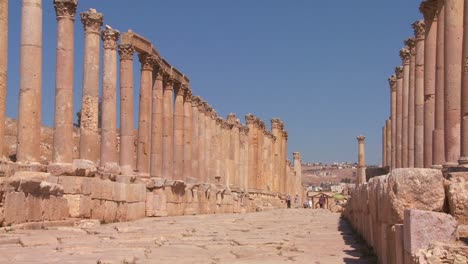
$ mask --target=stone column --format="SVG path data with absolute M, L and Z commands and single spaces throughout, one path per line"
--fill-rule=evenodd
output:
M 425 41 L 424 70 L 424 167 L 432 167 L 432 136 L 435 126 L 434 122 L 435 98 L 436 64 L 437 25 L 437 17 L 435 13 L 436 9 L 436 2 L 432 0 L 429 0 L 422 3 L 420 9 L 425 18 L 425 34 L 426 32 Z
M 225 180 L 225 184 L 227 189 L 231 189 L 233 182 L 231 171 L 232 160 L 231 157 L 232 157 L 231 153 L 232 147 L 231 142 L 231 138 L 230 138 L 232 126 L 226 119 L 223 124 L 223 146 L 225 146 L 223 149 L 224 162 Z
M 397 99 L 396 94 L 396 89 L 397 79 L 395 74 L 388 79 L 391 92 L 391 125 L 392 123 L 391 132 L 391 163 L 390 168 L 392 169 L 396 168 L 396 140 L 397 142 L 396 133 L 396 103 Z
M 205 121 L 205 140 L 204 138 L 205 146 L 205 165 L 204 163 L 206 177 L 205 175 L 206 183 L 210 183 L 213 179 L 211 167 L 211 142 L 212 144 L 211 137 L 212 133 L 211 126 L 211 116 L 213 112 L 213 108 L 208 104 L 207 104 L 205 113 L 204 117 Z
M 166 76 L 164 85 L 163 104 L 163 147 L 162 145 L 163 153 L 163 178 L 168 179 L 173 179 L 174 170 L 173 157 L 174 153 L 173 146 L 174 148 L 173 131 L 173 93 L 175 81 L 172 76 Z
M 91 9 L 81 14 L 81 20 L 85 29 L 84 65 L 83 72 L 83 91 L 81 113 L 80 136 L 80 159 L 89 160 L 97 164 L 99 156 L 99 140 L 98 129 L 99 122 L 98 118 L 99 108 L 99 83 L 100 73 L 99 69 L 100 65 L 100 37 L 101 27 L 103 23 L 103 14 L 97 13 L 95 9 Z
M 117 42 L 120 35 L 119 31 L 112 29 L 109 27 L 102 31 L 102 38 L 104 50 L 103 53 L 102 99 L 101 143 L 100 162 L 101 166 L 104 166 L 108 163 L 118 164 L 117 139 L 117 104 L 116 100 L 117 98 L 116 94 L 117 76 Z
M 8 0 L 0 0 L 0 146 L 4 145 L 5 124 L 6 114 L 6 107 L 7 85 L 7 76 L 8 54 Z M 5 159 L 5 154 L 3 151 L 3 146 L 0 149 L 0 159 Z
M 416 41 L 415 54 L 415 123 L 415 168 L 424 168 L 424 56 L 425 29 L 425 25 L 424 21 L 418 21 L 412 24 L 414 31 Z
M 40 162 L 40 142 L 41 120 L 42 73 L 42 0 L 22 0 L 22 7 L 20 53 L 20 86 L 18 112 L 17 151 L 16 157 L 18 162 L 22 163 L 31 162 Z
M 445 84 L 444 110 L 445 124 L 444 131 L 445 143 L 445 154 L 446 166 L 453 166 L 458 165 L 458 161 L 460 157 L 460 150 L 461 146 L 460 135 L 461 129 L 460 125 L 461 111 L 461 100 L 462 72 L 465 73 L 465 68 L 462 68 L 462 61 L 465 62 L 463 51 L 464 17 L 464 0 L 445 0 L 445 47 L 444 64 L 445 76 L 444 80 Z M 461 163 L 466 163 L 463 159 Z
M 216 121 L 218 117 L 217 112 L 213 110 L 209 119 L 211 133 L 210 144 L 210 166 L 209 164 L 210 177 L 209 179 L 210 183 L 217 183 L 217 181 L 216 177 L 218 176 L 217 171 L 217 153 L 219 146 L 218 137 L 217 135 L 218 131 L 216 123 Z
M 288 151 L 287 144 L 288 136 L 288 132 L 284 130 L 283 131 L 283 139 L 282 144 L 283 158 L 284 168 L 283 166 L 284 172 L 283 170 L 284 178 L 284 190 L 287 191 L 287 187 L 286 189 L 288 182 L 287 184 L 289 174 L 288 173 L 289 166 L 288 163 L 289 161 L 287 155 Z
M 460 142 L 461 146 L 459 164 L 462 166 L 468 167 L 468 112 L 468 10 L 465 9 L 463 14 L 464 18 L 463 45 L 463 53 L 462 57 L 463 61 L 462 76 L 461 99 L 461 116 L 463 117 L 461 121 L 461 137 Z M 466 8 L 468 8 L 468 0 L 464 2 L 467 4 Z
M 273 192 L 279 192 L 279 174 L 280 176 L 279 169 L 279 152 L 280 148 L 279 143 L 280 145 L 279 136 L 280 120 L 277 118 L 275 118 L 270 120 L 273 137 L 275 138 L 273 144 L 273 161 L 272 159 L 273 165 Z
M 365 137 L 361 135 L 357 137 L 359 149 L 358 158 L 357 178 L 357 184 L 360 185 L 366 183 L 366 172 L 365 153 Z
M 206 151 L 205 153 L 206 142 L 205 137 L 206 139 L 206 122 L 205 113 L 207 104 L 203 101 L 201 101 L 198 107 L 199 114 L 198 115 L 198 127 L 199 131 L 198 144 L 199 152 L 198 157 L 198 172 L 200 179 L 200 181 L 205 183 L 207 180 L 206 176 L 205 157 Z
M 247 114 L 245 117 L 245 120 L 249 130 L 248 137 L 248 159 L 249 163 L 248 166 L 249 170 L 248 175 L 248 183 L 249 189 L 255 189 L 256 187 L 256 180 L 257 166 L 256 159 L 257 155 L 256 148 L 257 143 L 256 140 L 256 133 L 255 129 L 257 120 L 255 116 L 251 114 Z
M 248 165 L 249 167 L 248 150 L 249 146 L 248 141 L 248 136 L 249 130 L 247 126 L 241 126 L 240 131 L 240 141 L 241 153 L 240 157 L 241 161 L 241 187 L 244 192 L 247 192 L 249 187 L 248 184 Z
M 192 172 L 192 139 L 193 135 L 192 133 L 193 129 L 192 122 L 192 92 L 190 88 L 185 90 L 184 99 L 184 133 L 183 138 L 184 142 L 183 173 L 184 181 L 191 177 L 193 177 Z
M 198 108 L 201 102 L 200 103 L 200 98 L 196 96 L 193 96 L 192 99 L 192 177 L 200 181 L 199 170 L 199 116 L 199 112 Z
M 184 96 L 186 89 L 186 84 L 180 85 L 176 91 L 175 105 L 174 114 L 174 148 L 174 180 L 183 180 L 183 169 L 184 163 L 183 165 L 184 155 L 184 140 L 183 136 L 184 130 Z
M 400 50 L 400 56 L 402 60 L 403 65 L 402 92 L 402 116 L 403 114 L 402 123 L 402 167 L 407 168 L 409 165 L 408 159 L 409 149 L 408 139 L 409 127 L 408 119 L 409 113 L 409 87 L 410 81 L 409 83 L 410 60 L 411 56 L 408 46 Z
M 152 89 L 152 103 L 151 130 L 151 148 L 150 171 L 150 176 L 152 177 L 163 178 L 163 154 L 162 150 L 163 142 L 163 109 L 164 99 L 163 92 L 164 88 L 163 80 L 164 76 L 164 72 L 160 64 L 155 70 L 153 74 L 154 81 Z
M 257 150 L 258 151 L 257 162 L 258 166 L 257 167 L 257 182 L 256 180 L 257 189 L 262 190 L 263 190 L 265 186 L 263 185 L 264 177 L 265 177 L 264 170 L 264 144 L 265 124 L 260 119 L 257 124 L 258 134 L 257 139 L 258 143 Z
M 445 154 L 444 131 L 444 94 L 445 90 L 444 77 L 444 55 L 445 21 L 445 9 L 444 0 L 439 0 L 438 11 L 437 29 L 436 66 L 435 102 L 435 127 L 433 133 L 433 160 L 432 164 L 440 168 L 445 162 Z
M 386 163 L 388 167 L 391 167 L 392 146 L 392 122 L 389 118 L 386 122 L 386 143 L 385 141 L 386 147 Z
M 403 156 L 403 68 L 404 67 L 400 66 L 395 69 L 395 73 L 397 78 L 396 91 L 396 134 L 396 168 L 403 168 L 403 162 L 402 160 Z
M 57 36 L 56 77 L 55 100 L 54 135 L 53 140 L 53 163 L 72 163 L 73 159 L 73 149 L 70 145 L 70 142 L 73 142 L 73 120 L 74 116 L 73 109 L 74 54 L 74 24 L 77 4 L 77 0 L 53 0 L 57 18 Z M 1 118 L 0 119 L 0 124 L 4 123 Z
M 302 176 L 302 169 L 301 162 L 302 164 L 301 154 L 298 152 L 293 152 L 293 163 L 296 181 L 294 185 L 294 189 L 295 189 L 293 193 L 297 193 L 301 195 L 299 192 L 301 191 L 299 188 L 298 183 L 300 183 L 300 180 Z
M 222 184 L 224 181 L 223 174 L 222 165 L 224 161 L 221 152 L 224 147 L 222 139 L 222 134 L 223 130 L 222 126 L 223 122 L 224 122 L 222 118 L 218 117 L 217 116 L 215 123 L 215 138 L 216 144 L 215 142 L 216 147 L 215 152 L 215 163 L 216 163 L 214 176 L 215 174 L 215 183 L 218 184 Z
M 235 114 L 232 113 L 228 115 L 228 121 L 232 128 L 231 127 L 229 138 L 230 146 L 231 146 L 229 155 L 230 167 L 231 182 L 234 189 L 240 189 L 239 170 L 238 168 L 239 164 L 240 153 L 239 152 L 240 148 L 239 143 L 240 138 L 239 137 L 239 132 L 240 125 L 237 118 Z
M 133 172 L 134 168 L 134 156 L 135 152 L 134 141 L 134 128 L 133 83 L 133 67 L 134 47 L 131 45 L 125 44 L 123 45 L 119 45 L 120 65 L 120 154 L 120 165 L 123 173 L 126 174 Z
M 409 76 L 409 84 L 408 115 L 408 167 L 413 168 L 414 166 L 415 139 L 415 38 L 410 38 L 405 41 L 405 45 L 407 45 L 409 49 L 410 53 Z
M 387 138 L 386 131 L 386 123 L 382 128 L 382 167 L 386 167 L 387 165 L 386 160 L 387 162 L 386 155 L 386 136 Z

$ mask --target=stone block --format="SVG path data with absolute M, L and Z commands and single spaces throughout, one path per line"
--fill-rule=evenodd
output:
M 73 161 L 73 167 L 74 175 L 88 177 L 93 177 L 96 173 L 97 172 L 97 168 L 95 164 L 92 161 L 80 159 L 78 159 Z
M 152 192 L 147 192 L 146 195 L 146 216 L 149 217 L 154 216 L 155 212 L 154 195 Z
M 462 224 L 468 224 L 468 172 L 460 172 L 458 173 L 450 173 L 446 182 L 446 190 L 450 213 L 453 216 Z
M 461 244 L 451 244 L 441 243 L 437 242 L 430 245 L 429 249 L 420 251 L 418 254 L 416 263 L 421 264 L 437 264 L 441 263 L 460 264 L 464 264 L 468 263 L 468 246 Z
M 395 251 L 395 264 L 405 264 L 404 261 L 404 241 L 403 236 L 404 238 L 403 228 L 404 228 L 402 224 L 397 224 L 392 227 L 394 231 L 395 237 L 395 243 L 394 247 Z
M 116 221 L 120 222 L 125 221 L 127 221 L 127 217 L 128 205 L 126 202 L 118 202 L 117 205 L 116 217 Z
M 59 164 L 55 163 L 57 164 L 49 164 L 47 167 L 47 172 L 51 174 L 52 175 L 60 176 L 61 175 L 72 175 L 74 174 L 73 165 L 64 163 L 65 164 Z
M 92 186 L 91 197 L 92 199 L 109 200 L 113 200 L 114 184 L 115 183 L 108 180 L 103 180 L 95 179 L 94 183 Z
M 119 202 L 123 202 L 127 201 L 127 189 L 129 185 L 124 183 L 115 182 L 114 184 L 113 182 L 113 200 Z
M 87 195 L 75 194 L 77 195 L 72 195 L 68 194 L 70 195 L 64 195 L 64 198 L 67 199 L 68 204 L 69 208 L 69 213 L 70 217 L 81 218 L 87 218 L 91 217 L 91 197 Z
M 127 187 L 127 202 L 131 203 L 138 202 L 144 202 L 146 199 L 146 185 L 144 184 L 128 184 Z
M 26 216 L 25 218 L 26 222 L 37 222 L 42 220 L 42 207 L 41 200 L 38 196 L 28 195 L 25 199 L 25 209 Z
M 127 220 L 130 221 L 140 219 L 145 217 L 145 213 L 146 209 L 145 202 L 137 202 L 133 203 L 128 203 L 127 206 Z
M 444 213 L 439 213 L 428 211 L 417 210 L 411 209 L 413 210 L 405 210 L 404 219 L 404 249 L 413 256 L 420 250 L 425 250 L 433 242 L 448 242 L 455 241 L 456 231 L 458 223 L 452 216 Z
M 117 203 L 118 202 L 110 201 L 104 201 L 104 209 L 105 207 L 104 216 L 104 223 L 111 223 L 116 221 Z
M 6 194 L 4 206 L 4 219 L 5 217 L 4 223 L 5 225 L 16 224 L 24 223 L 26 219 L 26 213 L 25 194 L 22 192 L 12 192 Z
M 84 179 L 88 179 L 83 177 L 69 176 L 62 176 L 58 178 L 58 183 L 63 186 L 64 192 L 66 194 L 83 194 L 83 183 Z
M 67 218 L 69 214 L 68 202 L 66 198 L 61 197 L 51 196 L 47 199 L 41 199 L 41 201 L 43 212 L 43 220 L 47 221 L 51 221 L 60 220 Z
M 96 219 L 101 221 L 105 221 L 104 220 L 105 209 L 104 202 L 106 202 L 98 199 L 92 199 L 91 202 L 91 217 L 92 219 Z

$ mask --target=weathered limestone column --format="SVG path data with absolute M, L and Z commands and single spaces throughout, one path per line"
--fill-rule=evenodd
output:
M 196 96 L 193 96 L 192 99 L 192 177 L 200 181 L 199 170 L 199 130 L 200 132 L 199 125 L 199 112 L 198 108 L 201 102 L 200 103 L 200 98 Z
M 388 79 L 391 92 L 391 126 L 392 124 L 391 131 L 391 163 L 390 168 L 392 169 L 396 168 L 396 140 L 397 142 L 396 133 L 396 103 L 397 99 L 396 94 L 396 89 L 397 79 L 395 74 L 394 74 Z
M 386 147 L 386 166 L 391 167 L 392 146 L 392 123 L 391 119 L 388 119 L 386 122 L 386 143 L 385 141 Z
M 141 64 L 140 93 L 139 102 L 138 136 L 137 151 L 137 170 L 140 174 L 140 176 L 147 175 L 149 176 L 151 143 L 150 139 L 151 127 L 150 125 L 152 108 L 151 104 L 153 81 L 152 73 L 155 65 L 155 58 L 150 54 L 144 53 L 139 55 L 139 59 Z
M 386 131 L 386 123 L 382 128 L 382 167 L 386 167 L 387 166 L 386 148 L 386 136 L 387 138 Z
M 199 153 L 198 166 L 200 181 L 202 182 L 206 182 L 207 180 L 206 176 L 205 157 L 206 152 L 205 150 L 206 144 L 205 146 L 206 140 L 206 123 L 205 112 L 207 107 L 207 103 L 203 101 L 202 100 L 198 107 L 199 113 L 198 118 L 199 134 L 198 141 Z
M 248 148 L 249 153 L 248 156 L 249 163 L 248 165 L 249 169 L 248 176 L 248 183 L 249 189 L 255 189 L 256 187 L 256 181 L 257 165 L 256 158 L 258 153 L 256 152 L 257 148 L 256 147 L 257 143 L 256 136 L 256 121 L 257 121 L 255 116 L 251 114 L 247 114 L 245 117 L 245 120 L 249 130 L 248 137 L 248 143 L 249 147 Z
M 215 183 L 218 184 L 222 184 L 224 181 L 223 169 L 223 165 L 224 161 L 222 155 L 222 150 L 224 147 L 222 140 L 222 134 L 223 128 L 222 130 L 223 119 L 219 117 L 216 118 L 215 127 L 215 138 L 216 144 L 215 142 L 216 147 L 215 152 L 215 161 L 216 165 L 215 170 Z
M 275 118 L 270 120 L 273 137 L 275 138 L 273 145 L 273 161 L 272 159 L 273 165 L 273 192 L 275 192 L 279 193 L 279 177 L 280 173 L 279 168 L 279 159 L 280 143 L 279 136 L 280 120 L 277 118 Z
M 173 93 L 175 81 L 172 76 L 166 76 L 164 85 L 163 98 L 163 147 L 162 145 L 163 152 L 163 178 L 168 179 L 173 179 L 174 169 L 173 158 L 174 160 L 174 151 L 173 149 L 174 145 L 173 132 L 174 134 L 173 125 Z
M 8 0 L 0 0 L 0 146 L 4 145 L 5 124 L 6 114 L 6 107 L 7 85 L 7 76 L 8 54 Z M 0 150 L 0 159 L 5 159 L 5 153 L 3 153 L 3 146 Z
M 301 162 L 302 164 L 301 154 L 298 152 L 293 152 L 293 163 L 296 181 L 299 181 L 294 183 L 294 193 L 298 193 L 302 190 L 299 189 L 298 182 L 300 183 L 300 179 L 302 178 L 302 169 Z
M 120 154 L 120 165 L 123 173 L 131 173 L 134 169 L 134 155 L 135 151 L 134 142 L 134 123 L 133 92 L 133 60 L 135 48 L 131 45 L 126 44 L 122 45 L 119 45 L 120 65 Z
M 410 53 L 409 80 L 409 93 L 408 106 L 409 104 L 408 111 L 408 167 L 413 168 L 414 166 L 415 137 L 415 39 L 412 37 L 406 40 L 404 44 L 408 46 Z
M 118 164 L 117 139 L 117 104 L 116 100 L 117 98 L 116 94 L 117 78 L 117 42 L 120 35 L 119 31 L 109 28 L 107 28 L 101 32 L 104 49 L 103 54 L 102 101 L 101 141 L 100 160 L 101 166 L 104 166 L 108 163 Z
M 230 133 L 230 140 L 229 138 L 231 148 L 230 149 L 230 155 L 229 159 L 231 163 L 230 168 L 230 172 L 232 180 L 232 184 L 234 189 L 240 189 L 241 185 L 240 182 L 239 173 L 240 151 L 240 129 L 240 123 L 237 118 L 237 117 L 234 113 L 229 114 L 227 119 L 229 123 L 232 127 Z
M 95 9 L 91 9 L 81 14 L 81 21 L 84 25 L 85 31 L 84 63 L 83 74 L 83 91 L 81 113 L 80 136 L 80 159 L 85 159 L 97 163 L 99 158 L 98 121 L 99 103 L 100 53 L 100 40 L 101 27 L 103 23 L 103 14 L 97 13 Z
M 403 68 L 404 67 L 400 66 L 395 68 L 395 73 L 397 78 L 396 91 L 396 134 L 396 141 L 396 168 L 403 168 L 403 159 L 402 161 L 403 155 Z
M 437 18 L 436 14 L 437 4 L 434 0 L 429 0 L 422 3 L 420 9 L 424 16 L 426 29 L 425 30 L 426 35 L 425 40 L 424 71 L 424 167 L 432 167 L 432 136 L 435 126 L 434 122 L 435 100 L 436 67 L 436 56 L 437 34 Z
M 20 87 L 18 111 L 17 152 L 17 161 L 22 163 L 31 162 L 39 162 L 40 156 L 41 107 L 42 85 L 42 0 L 22 0 L 21 34 L 20 63 Z
M 213 176 L 212 177 L 211 162 L 211 145 L 212 143 L 211 138 L 212 134 L 211 125 L 211 116 L 214 110 L 213 109 L 209 104 L 207 104 L 205 114 L 204 116 L 205 120 L 205 165 L 204 163 L 206 177 L 205 175 L 205 178 L 207 183 L 208 183 L 212 182 Z
M 217 176 L 219 175 L 217 172 L 217 153 L 219 147 L 218 136 L 217 134 L 218 132 L 216 121 L 218 117 L 217 113 L 213 110 L 211 113 L 209 120 L 210 127 L 211 131 L 210 145 L 210 162 L 209 166 L 210 183 L 217 183 Z
M 444 131 L 444 94 L 445 90 L 444 77 L 444 55 L 445 21 L 445 7 L 444 0 L 439 0 L 438 3 L 437 37 L 436 58 L 436 73 L 435 96 L 435 127 L 433 133 L 433 152 L 432 150 L 433 160 L 432 164 L 440 168 L 445 162 L 445 154 Z
M 417 21 L 412 24 L 416 40 L 415 69 L 415 168 L 424 168 L 424 65 L 425 29 L 425 25 L 424 21 Z
M 179 180 L 183 180 L 184 154 L 184 95 L 186 90 L 186 86 L 184 83 L 183 85 L 179 85 L 176 91 L 175 103 L 174 110 L 174 142 L 174 178 L 172 179 Z
M 403 113 L 402 123 L 402 167 L 407 168 L 409 165 L 408 159 L 409 149 L 408 139 L 409 137 L 409 123 L 408 125 L 409 117 L 409 86 L 410 82 L 409 81 L 410 61 L 411 55 L 409 49 L 406 47 L 400 50 L 400 56 L 402 60 L 403 65 L 402 94 L 402 115 Z
M 241 161 L 241 185 L 242 191 L 247 192 L 249 187 L 248 178 L 249 157 L 249 153 L 248 151 L 249 147 L 248 140 L 248 136 L 249 130 L 247 126 L 241 126 L 240 131 L 240 143 L 241 153 L 240 157 Z
M 266 155 L 265 167 L 266 175 L 266 180 L 265 185 L 267 186 L 266 190 L 270 192 L 273 192 L 273 166 L 272 168 L 273 162 L 273 142 L 274 138 L 273 134 L 269 131 L 268 130 L 265 138 L 266 146 L 265 156 Z
M 264 143 L 265 125 L 263 121 L 259 120 L 257 124 L 258 128 L 258 134 L 257 138 L 258 142 L 257 151 L 258 151 L 257 162 L 258 166 L 257 167 L 257 179 L 256 183 L 257 189 L 262 190 L 264 190 L 264 176 L 265 178 L 264 169 Z
M 459 164 L 466 167 L 468 166 L 468 104 L 468 10 L 464 10 L 464 17 L 463 48 L 463 61 L 462 76 L 461 99 L 461 116 L 463 117 L 461 121 L 461 138 L 460 140 L 461 146 Z M 464 1 L 467 4 L 466 9 L 468 6 L 468 1 Z
M 159 67 L 155 67 L 155 71 L 153 73 L 154 81 L 152 89 L 152 101 L 151 129 L 151 147 L 150 170 L 150 176 L 154 177 L 163 178 L 163 154 L 162 150 L 163 142 L 163 113 L 164 95 L 163 97 L 164 83 L 163 85 L 164 72 L 159 64 Z
M 358 158 L 357 178 L 357 183 L 358 185 L 366 183 L 366 172 L 365 153 L 365 137 L 361 135 L 357 137 L 359 149 Z
M 284 186 L 285 180 L 285 170 L 286 162 L 284 134 L 283 132 L 284 130 L 284 124 L 280 119 L 279 126 L 279 135 L 277 139 L 278 141 L 279 139 L 279 189 L 280 194 L 285 194 L 285 184 Z
M 225 120 L 224 125 L 224 131 L 223 142 L 224 142 L 223 146 L 225 146 L 223 153 L 224 153 L 225 165 L 225 169 L 226 188 L 231 189 L 233 182 L 232 167 L 233 159 L 233 155 L 232 150 L 233 148 L 231 140 L 231 130 L 233 126 L 234 125 L 230 124 L 227 120 Z
M 183 175 L 184 181 L 191 177 L 193 177 L 192 172 L 192 139 L 193 135 L 192 133 L 193 129 L 192 122 L 192 92 L 190 88 L 185 91 L 184 98 L 184 133 L 183 137 L 184 143 L 183 171 Z
M 53 0 L 57 18 L 57 34 L 56 79 L 55 102 L 54 134 L 53 141 L 53 163 L 72 163 L 73 159 L 73 148 L 69 146 L 73 139 L 73 95 L 74 61 L 74 24 L 77 4 L 77 0 Z M 0 133 L 1 137 L 0 144 L 3 140 L 3 133 Z M 0 125 L 5 121 L 0 118 Z
M 289 174 L 288 173 L 289 166 L 288 163 L 289 161 L 287 156 L 288 150 L 287 145 L 288 137 L 288 133 L 287 131 L 283 129 L 283 135 L 282 148 L 283 152 L 284 172 L 283 170 L 284 178 L 284 190 L 287 191 L 287 187 L 286 189 L 288 182 L 287 184 Z
M 445 0 L 445 55 L 444 59 L 445 80 L 444 114 L 445 120 L 444 134 L 445 140 L 445 154 L 446 166 L 453 166 L 457 165 L 460 158 L 460 150 L 461 146 L 460 135 L 461 129 L 460 125 L 461 111 L 461 97 L 462 71 L 464 75 L 465 69 L 462 65 L 466 60 L 463 53 L 464 13 L 464 0 Z M 466 164 L 463 158 L 461 163 Z

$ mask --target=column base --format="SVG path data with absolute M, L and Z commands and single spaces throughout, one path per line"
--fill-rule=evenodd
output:
M 464 156 L 466 157 L 461 157 L 458 161 L 458 165 L 462 167 L 468 167 L 468 157 Z
M 443 169 L 443 165 L 433 165 L 429 168 L 434 169 L 442 170 Z
M 55 176 L 70 176 L 74 175 L 73 163 L 52 163 L 47 166 L 47 172 Z

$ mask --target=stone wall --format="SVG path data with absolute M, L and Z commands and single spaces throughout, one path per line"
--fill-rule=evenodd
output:
M 374 250 L 381 263 L 467 263 L 468 257 L 468 246 L 457 240 L 457 233 L 467 224 L 468 208 L 468 188 L 467 181 L 468 173 L 464 172 L 442 174 L 441 170 L 425 169 L 395 169 L 390 174 L 373 178 L 366 184 L 357 186 L 348 202 L 343 215 Z M 450 260 L 443 261 L 435 258 L 434 254 L 428 253 L 432 250 L 445 257 L 451 254 Z M 449 248 L 450 252 L 445 255 L 433 248 Z M 461 234 L 458 238 L 465 236 Z

